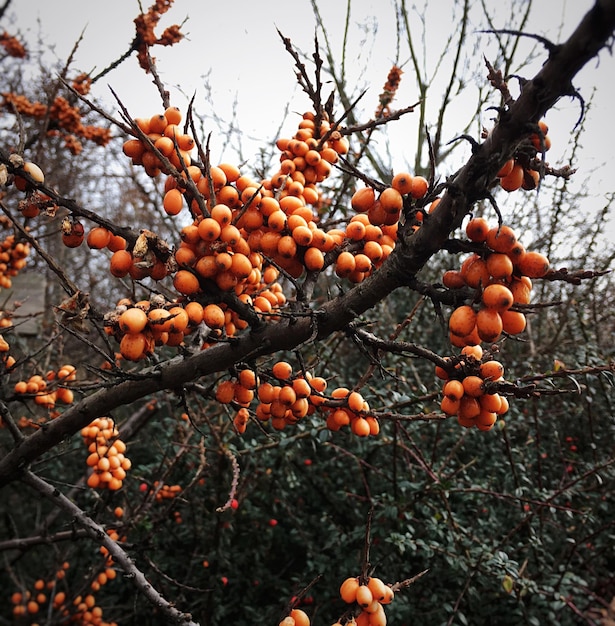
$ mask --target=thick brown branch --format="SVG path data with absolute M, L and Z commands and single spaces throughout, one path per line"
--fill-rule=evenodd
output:
M 447 190 L 437 208 L 416 232 L 404 234 L 393 252 L 378 271 L 346 293 L 328 302 L 309 316 L 285 320 L 239 338 L 231 344 L 219 344 L 188 358 L 178 357 L 145 372 L 145 376 L 137 380 L 126 380 L 109 389 L 100 389 L 69 408 L 58 418 L 26 439 L 0 461 L 0 486 L 14 479 L 33 461 L 68 437 L 72 436 L 96 417 L 108 414 L 113 409 L 164 389 L 180 389 L 188 382 L 228 368 L 238 361 L 294 348 L 309 340 L 320 340 L 345 327 L 354 319 L 384 299 L 393 291 L 408 284 L 436 252 L 442 248 L 450 233 L 459 226 L 478 200 L 484 198 L 500 167 L 513 153 L 521 141 L 529 135 L 533 126 L 559 98 L 571 93 L 571 82 L 577 72 L 609 42 L 615 29 L 615 0 L 598 0 L 569 39 L 556 50 L 534 78 L 526 83 L 520 96 L 463 168 L 447 182 Z

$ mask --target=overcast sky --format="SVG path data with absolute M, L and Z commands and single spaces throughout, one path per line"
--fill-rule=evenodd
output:
M 293 64 L 274 29 L 279 28 L 298 48 L 309 53 L 313 48 L 315 21 L 310 0 L 237 0 L 220 4 L 205 0 L 175 0 L 173 7 L 164 17 L 159 28 L 186 20 L 182 27 L 187 39 L 172 48 L 155 47 L 159 75 L 170 89 L 172 103 L 185 109 L 186 95 L 197 94 L 196 107 L 203 114 L 229 119 L 235 98 L 239 104 L 237 112 L 243 133 L 256 141 L 244 145 L 244 155 L 251 158 L 260 142 L 274 137 L 288 102 L 292 111 L 304 112 L 310 103 L 295 83 Z M 81 33 L 86 29 L 73 66 L 95 74 L 126 51 L 134 35 L 133 19 L 138 13 L 138 0 L 14 0 L 9 11 L 17 18 L 10 27 L 27 35 L 30 49 L 36 50 L 38 33 L 42 31 L 45 48 L 53 45 L 53 52 L 45 52 L 47 59 L 64 61 Z M 368 114 L 372 113 L 388 71 L 397 54 L 394 7 L 392 0 L 353 0 L 348 37 L 348 79 L 369 90 L 365 98 Z M 576 83 L 587 98 L 598 85 L 598 100 L 589 115 L 581 170 L 593 172 L 595 188 L 613 192 L 612 150 L 615 140 L 615 127 L 612 123 L 613 58 L 603 52 L 600 64 L 593 63 L 580 74 Z M 107 86 L 112 86 L 135 117 L 152 115 L 160 110 L 160 98 L 149 77 L 138 67 L 134 55 L 96 85 L 94 95 L 105 100 L 111 110 L 116 109 Z M 560 41 L 569 35 L 593 2 L 589 0 L 536 0 L 526 30 Z M 429 35 L 426 44 L 426 54 L 439 49 L 451 28 L 452 0 L 431 0 L 426 18 Z M 560 155 L 579 113 L 578 105 L 565 98 L 550 117 L 554 147 L 549 156 Z M 333 50 L 341 54 L 347 0 L 320 0 L 319 5 Z M 415 145 L 404 139 L 416 131 L 416 117 L 410 117 L 392 133 L 392 147 L 399 152 L 400 170 L 414 159 L 407 151 Z M 417 91 L 406 48 L 402 46 L 399 61 L 404 64 L 405 72 L 395 105 L 401 107 L 417 101 Z M 494 37 L 471 32 L 468 42 L 475 47 L 474 71 L 484 76 L 482 54 L 493 54 Z M 513 5 L 522 6 L 525 1 L 484 0 L 493 13 L 496 27 L 503 24 Z M 439 98 L 428 112 L 428 122 L 437 119 Z M 221 152 L 223 143 L 212 136 L 212 150 Z M 419 28 L 419 11 L 410 11 L 413 24 Z M 296 118 L 288 119 L 285 129 L 292 133 Z M 206 100 L 208 93 L 205 82 L 211 87 L 211 101 Z M 543 57 L 536 60 L 535 70 L 539 69 Z M 231 155 L 217 154 L 220 159 Z

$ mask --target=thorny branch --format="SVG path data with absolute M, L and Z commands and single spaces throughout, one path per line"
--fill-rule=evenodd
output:
M 165 599 L 160 594 L 151 584 L 134 562 L 116 541 L 112 540 L 102 527 L 93 520 L 81 509 L 57 489 L 30 471 L 23 473 L 21 477 L 22 482 L 30 487 L 57 506 L 61 507 L 75 522 L 85 530 L 89 537 L 107 549 L 117 565 L 123 569 L 125 577 L 135 585 L 147 600 L 151 603 L 172 623 L 189 626 L 199 626 L 192 619 L 190 614 L 181 612 Z

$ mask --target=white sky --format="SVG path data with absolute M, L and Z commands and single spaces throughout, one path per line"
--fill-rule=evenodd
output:
M 175 86 L 180 85 L 185 95 L 197 94 L 196 109 L 206 115 L 212 114 L 211 103 L 205 102 L 204 75 L 208 75 L 216 115 L 229 120 L 233 101 L 238 99 L 238 119 L 245 136 L 256 140 L 244 144 L 244 156 L 256 154 L 259 144 L 274 137 L 288 101 L 292 111 L 304 112 L 310 104 L 296 84 L 292 62 L 275 30 L 276 25 L 301 50 L 311 54 L 316 23 L 309 0 L 237 0 L 219 5 L 208 0 L 176 0 L 158 28 L 187 20 L 182 29 L 188 38 L 170 49 L 157 46 L 154 51 L 161 77 L 170 88 L 172 103 L 185 109 L 186 99 Z M 97 72 L 125 52 L 134 34 L 133 20 L 138 12 L 138 0 L 13 0 L 9 12 L 17 16 L 15 25 L 3 25 L 28 35 L 30 49 L 36 48 L 39 29 L 44 35 L 44 45 L 54 45 L 53 55 L 63 62 L 83 29 L 86 33 L 76 56 L 75 68 Z M 368 116 L 372 113 L 388 71 L 396 57 L 395 14 L 392 1 L 353 0 L 348 44 L 358 58 L 348 58 L 348 77 L 361 88 L 370 87 L 365 99 Z M 589 64 L 574 83 L 587 98 L 596 85 L 599 91 L 594 108 L 589 113 L 578 184 L 582 184 L 581 172 L 592 172 L 592 187 L 607 193 L 615 190 L 612 180 L 612 147 L 615 143 L 615 126 L 611 121 L 613 86 L 613 58 L 603 51 L 600 63 Z M 160 98 L 151 80 L 138 66 L 134 55 L 96 85 L 94 95 L 108 103 L 111 111 L 117 109 L 106 85 L 112 85 L 135 118 L 160 112 Z M 525 32 L 538 33 L 559 42 L 567 37 L 593 2 L 589 0 L 536 0 Z M 566 98 L 548 118 L 554 146 L 548 159 L 556 165 L 579 113 L 578 105 Z M 429 34 L 427 49 L 438 51 L 451 28 L 442 23 L 451 15 L 452 0 L 430 0 L 426 20 Z M 399 153 L 399 170 L 412 163 L 417 117 L 411 114 L 390 133 L 392 150 Z M 346 0 L 320 0 L 319 5 L 333 48 L 341 53 Z M 417 89 L 408 63 L 394 106 L 403 107 L 417 101 Z M 474 70 L 484 76 L 482 53 L 490 57 L 492 37 L 475 34 L 469 40 L 477 43 Z M 496 27 L 504 23 L 513 3 L 500 0 L 484 0 L 495 16 Z M 433 109 L 428 108 L 428 122 L 436 120 L 440 101 L 434 94 Z M 212 153 L 222 152 L 222 140 L 216 141 L 215 132 L 212 138 Z M 294 132 L 295 120 L 290 118 L 285 125 L 287 132 Z M 401 48 L 400 63 L 408 60 L 407 48 Z M 221 159 L 233 158 L 228 153 L 216 155 Z M 377 29 L 373 39 L 368 34 L 375 25 Z M 418 27 L 418 11 L 411 16 Z M 145 9 L 152 2 L 141 0 Z M 537 72 L 544 56 L 534 66 Z

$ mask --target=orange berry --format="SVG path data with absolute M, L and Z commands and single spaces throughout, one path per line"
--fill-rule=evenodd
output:
M 208 304 L 203 309 L 203 322 L 210 328 L 215 329 L 219 329 L 224 327 L 225 323 L 225 315 L 223 310 L 218 305 L 214 304 Z
M 512 158 L 506 161 L 502 166 L 498 172 L 497 175 L 498 178 L 502 178 L 508 176 L 512 172 L 515 162 Z
M 215 396 L 217 401 L 224 404 L 227 404 L 233 401 L 235 397 L 235 383 L 230 380 L 226 380 L 219 383 L 216 389 Z
M 110 262 L 110 273 L 114 276 L 120 278 L 127 275 L 133 263 L 133 258 L 131 253 L 122 249 L 113 253 Z
M 460 269 L 460 273 L 467 285 L 476 289 L 483 287 L 489 283 L 491 276 L 487 267 L 486 261 L 477 255 L 474 255 L 465 260 Z
M 443 392 L 444 396 L 454 401 L 459 401 L 464 394 L 464 386 L 461 381 L 453 379 L 446 382 L 443 388 Z
M 461 354 L 468 358 L 469 362 L 473 360 L 480 361 L 483 356 L 483 348 L 479 345 L 467 345 L 461 350 Z
M 272 370 L 273 375 L 280 380 L 289 380 L 292 375 L 292 366 L 288 362 L 282 361 L 278 361 L 273 365 Z
M 378 198 L 382 209 L 387 213 L 400 213 L 403 207 L 403 198 L 399 191 L 391 187 L 383 189 Z
M 358 413 L 362 411 L 363 407 L 364 400 L 361 394 L 353 391 L 347 397 L 348 407 L 352 412 Z
M 182 117 L 181 110 L 177 107 L 169 107 L 164 111 L 164 115 L 167 124 L 172 124 L 176 125 L 180 124 Z
M 398 172 L 393 178 L 391 182 L 391 186 L 403 195 L 411 194 L 412 190 L 412 184 L 413 178 L 411 174 L 407 172 Z
M 148 344 L 146 336 L 142 333 L 131 334 L 133 333 L 127 333 L 122 338 L 120 342 L 120 354 L 126 359 L 132 361 L 137 361 L 145 356 Z
M 147 324 L 148 320 L 147 314 L 141 309 L 136 307 L 132 307 L 123 312 L 120 316 L 118 322 L 121 330 L 130 333 L 138 333 L 142 331 Z
M 492 228 L 488 231 L 485 242 L 487 246 L 496 252 L 507 253 L 511 251 L 513 247 L 517 242 L 517 239 L 513 229 L 505 225 Z
M 486 264 L 488 272 L 494 279 L 501 280 L 508 279 L 512 275 L 513 269 L 513 265 L 511 259 L 506 254 L 494 252 L 488 255 L 486 259 Z
M 481 217 L 477 217 L 470 220 L 466 226 L 466 234 L 471 241 L 479 243 L 485 241 L 489 230 L 489 226 L 487 220 Z
M 496 393 L 494 394 L 484 394 L 479 397 L 479 403 L 481 407 L 481 411 L 498 412 L 501 407 L 501 396 Z
M 478 397 L 484 394 L 483 379 L 477 376 L 470 375 L 463 378 L 462 384 L 465 394 L 472 397 Z
M 203 241 L 215 241 L 220 235 L 221 231 L 221 227 L 220 222 L 210 216 L 209 218 L 205 218 L 199 222 L 198 227 L 198 233 L 200 237 Z
M 340 589 L 340 595 L 343 601 L 349 604 L 354 603 L 356 598 L 356 592 L 359 586 L 358 578 L 354 577 L 355 578 L 348 578 L 341 584 Z
M 502 320 L 503 331 L 509 334 L 514 335 L 518 334 L 524 331 L 527 323 L 525 315 L 523 313 L 516 311 L 507 310 L 499 312 Z
M 454 400 L 447 396 L 444 396 L 440 404 L 440 407 L 443 412 L 448 415 L 454 415 L 458 413 L 460 405 L 460 400 L 458 399 Z
M 502 318 L 496 309 L 482 308 L 476 316 L 476 325 L 480 339 L 486 342 L 494 342 L 499 338 L 503 328 Z
M 335 263 L 335 270 L 337 275 L 342 278 L 347 277 L 354 272 L 356 266 L 354 257 L 351 253 L 347 251 L 342 251 L 338 256 Z
M 500 178 L 500 186 L 508 192 L 514 191 L 520 188 L 523 181 L 524 172 L 523 168 L 519 163 L 515 162 L 510 172 L 505 176 Z
M 182 269 L 176 272 L 173 281 L 174 286 L 177 291 L 185 295 L 192 295 L 200 291 L 200 285 L 197 276 L 191 271 Z
M 232 212 L 230 208 L 226 205 L 222 204 L 217 204 L 211 209 L 210 213 L 212 218 L 216 221 L 222 226 L 224 226 L 231 223 L 232 219 Z
M 481 410 L 480 405 L 477 399 L 470 396 L 464 395 L 460 401 L 459 407 L 458 416 L 463 419 L 471 419 L 475 418 L 479 415 Z
M 504 396 L 500 396 L 501 404 L 500 403 L 500 408 L 495 412 L 499 415 L 501 415 L 507 412 L 509 408 L 509 403 L 506 397 Z
M 89 248 L 94 249 L 102 249 L 107 247 L 111 239 L 112 235 L 110 231 L 105 228 L 101 227 L 95 227 L 90 230 L 86 239 L 86 242 Z
M 305 250 L 303 261 L 305 266 L 307 270 L 312 271 L 317 271 L 321 270 L 324 266 L 324 256 L 322 252 L 318 248 L 314 247 L 310 247 Z
M 476 425 L 479 430 L 484 431 L 490 430 L 493 426 L 497 420 L 497 413 L 488 411 L 481 409 L 476 419 Z
M 476 325 L 477 315 L 471 306 L 467 305 L 463 305 L 454 310 L 449 319 L 449 329 L 451 333 L 460 337 L 463 337 L 470 334 Z
M 167 215 L 176 215 L 181 212 L 184 205 L 184 197 L 179 189 L 169 189 L 164 195 L 162 202 L 162 205 Z
M 540 278 L 546 275 L 549 269 L 549 262 L 547 257 L 537 252 L 527 251 L 518 261 L 516 267 L 522 274 L 530 278 Z
M 418 199 L 423 198 L 427 193 L 429 186 L 427 179 L 422 176 L 414 176 L 412 180 L 411 187 L 411 194 L 413 198 Z
M 514 302 L 514 298 L 512 292 L 504 284 L 494 283 L 486 286 L 482 294 L 482 301 L 485 306 L 498 310 L 500 312 L 510 308 Z
M 310 620 L 306 613 L 302 610 L 296 608 L 291 610 L 289 617 L 294 620 L 294 626 L 310 626 Z
M 356 602 L 363 608 L 369 606 L 373 601 L 373 595 L 371 591 L 367 585 L 359 585 L 356 592 Z
M 350 424 L 352 432 L 356 435 L 360 437 L 365 437 L 371 435 L 371 430 L 370 423 L 363 417 L 356 417 L 351 420 Z
M 494 360 L 490 360 L 480 364 L 480 369 L 479 369 L 481 378 L 485 380 L 494 381 L 501 380 L 503 376 L 504 372 L 504 366 L 498 361 Z
M 442 279 L 442 284 L 446 287 L 450 289 L 458 289 L 464 287 L 466 284 L 464 279 L 460 272 L 455 270 L 448 270 L 443 274 Z

